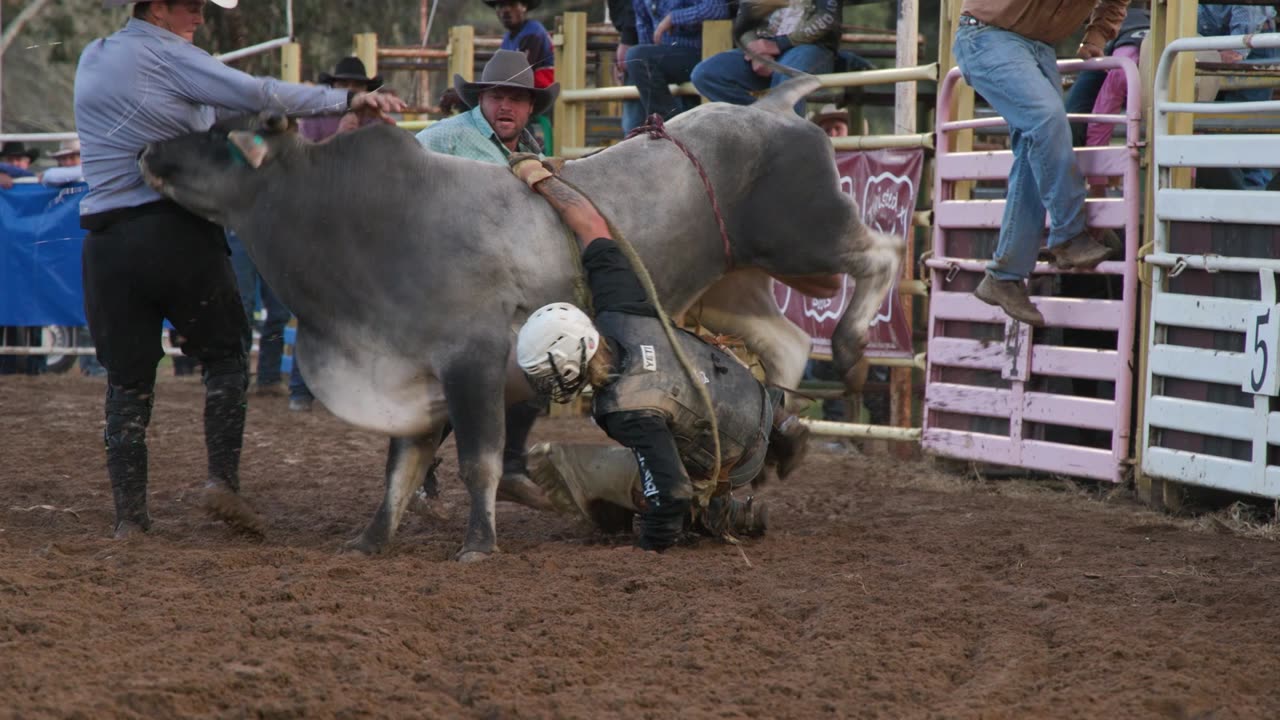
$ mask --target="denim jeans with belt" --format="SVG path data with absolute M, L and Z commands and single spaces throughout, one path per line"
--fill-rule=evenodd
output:
M 1014 159 L 1008 182 L 1007 200 L 995 256 L 988 266 L 988 273 L 999 280 L 1026 279 L 1032 271 L 1043 239 L 1046 208 L 1050 221 L 1048 245 L 1056 247 L 1086 230 L 1085 182 L 1076 165 L 1054 49 L 1049 45 L 997 27 L 964 25 L 957 29 L 954 50 L 959 67 L 967 82 L 1008 122 Z

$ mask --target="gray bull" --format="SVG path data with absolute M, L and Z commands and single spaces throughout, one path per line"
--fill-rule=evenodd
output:
M 432 461 L 446 420 L 455 428 L 461 476 L 470 495 L 469 524 L 457 560 L 480 559 L 497 550 L 493 508 L 501 466 L 504 403 L 528 395 L 527 383 L 509 368 L 515 330 L 531 311 L 549 302 L 573 300 L 578 253 L 552 209 L 502 167 L 424 152 L 409 134 L 388 126 L 371 127 L 311 146 L 276 122 L 257 136 L 212 130 L 149 146 L 139 161 L 150 184 L 194 212 L 233 229 L 241 237 L 266 281 L 299 318 L 298 351 L 310 388 L 331 412 L 350 423 L 391 435 L 384 498 L 372 519 L 350 548 L 371 553 L 386 547 Z M 720 235 L 704 186 L 686 157 L 672 142 L 639 137 L 565 166 L 562 175 L 589 194 L 644 259 L 666 308 L 681 314 L 705 293 L 700 322 L 718 332 L 740 336 L 761 358 L 771 381 L 789 385 L 798 382 L 810 347 L 806 335 L 780 315 L 772 299 L 768 277 L 848 273 L 858 280 L 851 306 L 839 324 L 834 342 L 836 367 L 849 377 L 865 346 L 868 326 L 899 268 L 901 240 L 871 231 L 861 223 L 854 203 L 840 191 L 830 143 L 821 131 L 792 112 L 794 102 L 817 87 L 812 78 L 791 81 L 751 107 L 707 104 L 672 121 L 667 128 L 701 161 L 712 183 L 731 239 L 733 269 L 729 274 Z

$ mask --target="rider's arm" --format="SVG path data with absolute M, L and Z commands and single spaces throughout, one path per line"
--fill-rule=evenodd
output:
M 688 515 L 692 493 L 692 487 L 665 419 L 655 413 L 626 411 L 609 414 L 597 419 L 611 438 L 632 450 L 639 466 L 644 507 L 641 513 L 640 547 L 649 550 L 664 550 L 676 542 Z
M 563 221 L 573 232 L 584 249 L 597 239 L 611 237 L 608 225 L 588 199 L 554 176 L 544 168 L 540 160 L 532 156 L 512 158 L 512 172 L 542 196 L 560 215 Z

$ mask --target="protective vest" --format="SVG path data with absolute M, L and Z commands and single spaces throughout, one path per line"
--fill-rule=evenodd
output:
M 659 319 L 620 312 L 601 312 L 596 319 L 597 328 L 621 350 L 616 381 L 596 391 L 593 401 L 593 415 L 599 417 L 621 411 L 656 411 L 666 418 L 682 460 L 691 479 L 706 479 L 715 467 L 715 449 L 706 408 L 671 346 Z M 766 390 L 750 371 L 728 353 L 679 328 L 675 333 L 699 380 L 708 386 L 720 434 L 722 471 L 752 460 L 765 452 L 771 415 Z

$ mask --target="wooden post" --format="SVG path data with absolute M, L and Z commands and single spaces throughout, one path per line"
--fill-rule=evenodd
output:
M 377 65 L 377 51 L 378 45 L 377 34 L 372 32 L 366 32 L 353 35 L 354 54 L 359 58 L 364 65 L 369 77 L 378 74 Z
M 286 45 L 281 48 L 281 60 L 282 64 L 281 75 L 282 80 L 293 83 L 297 83 L 301 82 L 301 48 L 299 43 L 293 42 Z
M 557 79 L 562 89 L 567 90 L 586 88 L 586 37 L 587 15 L 582 12 L 566 12 L 562 18 L 563 43 L 557 50 L 555 61 Z M 563 147 L 583 147 L 585 143 L 585 107 L 580 103 L 566 103 L 563 97 L 556 102 L 553 121 L 555 145 L 553 152 L 559 153 Z
M 449 73 L 447 84 L 452 85 L 454 75 L 461 75 L 465 81 L 474 81 L 474 26 L 455 26 L 450 28 L 448 45 L 449 57 L 448 63 Z
M 906 68 L 918 65 L 918 43 L 919 21 L 917 0 L 898 0 L 896 51 L 897 68 Z M 913 367 L 891 367 L 890 372 L 890 424 L 899 427 L 912 427 L 913 393 Z M 917 87 L 916 82 L 900 82 L 895 85 L 894 134 L 915 134 L 918 126 Z M 915 242 L 913 225 L 908 225 L 900 277 L 904 280 L 912 280 L 914 275 Z M 914 296 L 901 296 L 910 339 L 914 315 Z M 892 451 L 895 457 L 905 458 L 914 455 L 917 446 L 907 443 L 894 443 Z M 911 347 L 914 353 L 914 340 Z
M 1169 0 L 1165 39 L 1158 52 L 1151 53 L 1151 66 L 1157 65 L 1165 46 L 1174 39 L 1197 36 L 1198 0 Z M 1169 98 L 1171 102 L 1192 102 L 1196 101 L 1195 82 L 1195 53 L 1181 53 L 1175 58 L 1170 77 Z M 1187 112 L 1170 116 L 1169 134 L 1192 134 L 1194 117 Z M 1170 186 L 1176 188 L 1192 188 L 1192 168 L 1176 168 L 1171 171 Z M 1148 187 L 1148 197 L 1154 197 L 1154 185 Z M 1149 224 L 1154 216 L 1149 214 Z
M 716 54 L 733 49 L 735 40 L 732 36 L 732 20 L 715 20 L 713 21 L 704 21 L 702 29 L 702 59 L 706 60 Z M 709 99 L 703 98 L 702 103 L 712 102 Z

